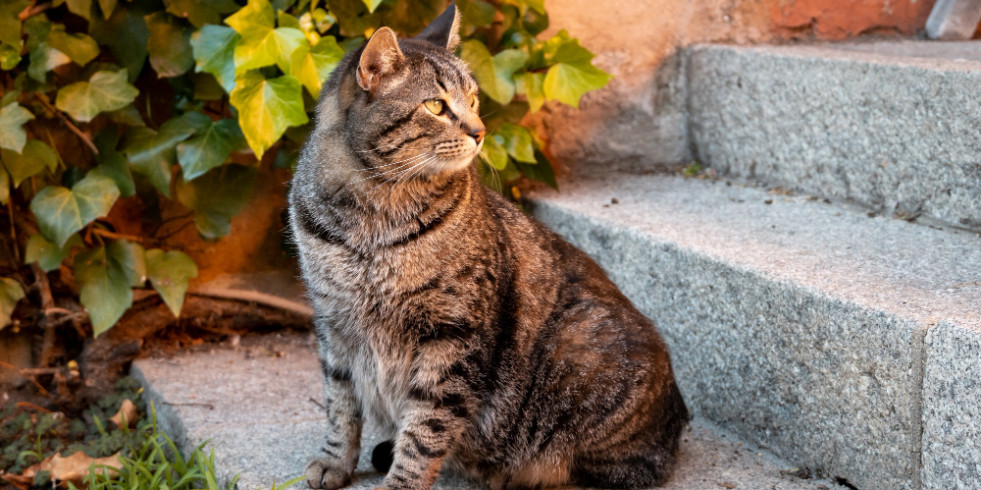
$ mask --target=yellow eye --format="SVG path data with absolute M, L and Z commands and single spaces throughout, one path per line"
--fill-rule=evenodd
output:
M 444 110 L 444 102 L 439 99 L 432 99 L 424 101 L 424 106 L 432 113 L 436 115 L 442 114 Z

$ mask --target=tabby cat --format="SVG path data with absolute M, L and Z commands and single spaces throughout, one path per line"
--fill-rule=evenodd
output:
M 493 488 L 537 488 L 571 484 L 611 488 L 649 487 L 665 482 L 689 414 L 673 377 L 668 351 L 651 321 L 638 312 L 591 259 L 481 184 L 474 164 L 486 130 L 478 116 L 478 87 L 466 64 L 453 54 L 458 44 L 458 11 L 453 5 L 415 38 L 397 40 L 393 30 L 380 27 L 363 47 L 346 56 L 321 92 L 315 128 L 301 155 L 290 195 L 290 213 L 304 279 L 313 305 L 324 381 L 328 429 L 321 455 L 306 467 L 307 483 L 312 488 L 336 489 L 348 483 L 357 464 L 363 417 L 373 417 L 392 440 L 376 448 L 373 460 L 385 472 L 384 489 L 429 489 L 445 466 Z

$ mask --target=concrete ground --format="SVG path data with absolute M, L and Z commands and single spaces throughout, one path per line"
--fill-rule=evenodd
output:
M 219 479 L 225 483 L 238 474 L 238 489 L 270 488 L 274 482 L 282 482 L 301 475 L 308 459 L 317 453 L 326 421 L 321 408 L 322 391 L 317 356 L 313 348 L 314 340 L 311 335 L 283 333 L 242 339 L 241 343 L 215 346 L 170 358 L 140 359 L 133 364 L 132 373 L 145 387 L 144 398 L 155 405 L 159 424 L 186 451 L 206 441 L 215 452 Z M 827 490 L 844 488 L 832 482 L 807 478 L 807 471 L 791 467 L 767 452 L 744 443 L 697 417 L 683 436 L 678 465 L 671 480 L 664 488 L 678 490 L 746 489 L 761 490 Z M 371 470 L 368 455 L 377 442 L 371 427 L 367 427 L 363 439 L 362 457 L 352 489 L 368 489 L 380 483 L 383 476 Z M 478 485 L 443 475 L 436 489 L 482 488 Z

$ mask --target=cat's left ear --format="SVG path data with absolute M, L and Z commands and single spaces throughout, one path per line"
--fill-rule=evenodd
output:
M 416 38 L 430 42 L 438 46 L 443 47 L 452 52 L 455 51 L 460 42 L 459 31 L 460 15 L 454 1 L 450 3 L 447 9 L 420 33 Z

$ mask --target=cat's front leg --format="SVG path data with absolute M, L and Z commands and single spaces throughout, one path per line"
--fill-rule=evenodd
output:
M 326 410 L 328 428 L 320 454 L 307 465 L 305 472 L 307 484 L 310 488 L 333 490 L 341 487 L 349 483 L 358 461 L 362 424 L 361 409 L 354 392 L 350 371 L 344 368 L 333 366 L 329 355 L 322 354 L 321 359 L 325 390 L 324 403 Z
M 438 477 L 443 461 L 454 449 L 464 429 L 466 420 L 474 405 L 470 389 L 458 371 L 464 361 L 459 357 L 447 354 L 454 348 L 443 345 L 439 356 L 427 356 L 424 347 L 416 359 L 409 391 L 409 399 L 400 421 L 400 427 L 393 450 L 393 463 L 384 481 L 384 490 L 429 490 Z

